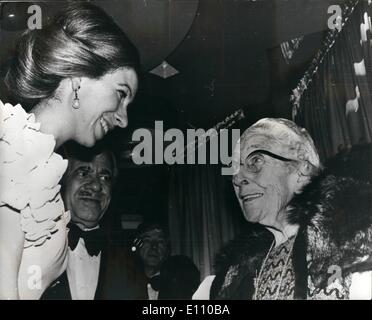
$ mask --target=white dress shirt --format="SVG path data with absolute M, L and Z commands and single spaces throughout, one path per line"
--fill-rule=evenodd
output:
M 68 254 L 67 275 L 69 283 L 72 300 L 93 300 L 96 292 L 98 281 L 100 267 L 101 253 L 96 256 L 90 256 L 87 252 L 84 241 L 81 237 L 76 247 L 73 251 L 68 247 Z
M 154 290 L 151 285 L 152 284 L 148 283 L 147 286 L 148 299 L 151 300 L 158 300 L 159 291 Z M 160 272 L 159 272 L 152 276 L 154 277 L 160 275 Z
M 150 300 L 158 300 L 158 298 L 159 292 L 153 289 L 150 283 L 147 284 L 148 298 Z

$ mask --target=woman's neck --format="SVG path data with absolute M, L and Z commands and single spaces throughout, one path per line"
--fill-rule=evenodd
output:
M 290 224 L 287 220 L 287 215 L 288 214 L 284 213 L 283 214 L 279 214 L 276 219 L 275 223 L 265 225 L 266 228 L 274 235 L 275 241 L 275 247 L 276 247 L 287 241 L 288 239 L 297 234 L 299 227 L 297 224 Z
M 297 234 L 299 226 L 297 225 L 289 225 L 289 224 L 280 229 L 279 229 L 271 227 L 265 227 L 274 235 L 275 241 L 275 247 L 277 247 L 287 241 L 288 239 Z
M 47 134 L 53 135 L 56 141 L 55 150 L 56 150 L 64 143 L 72 137 L 71 130 L 71 119 L 69 119 L 64 107 L 59 101 L 50 99 L 52 100 L 44 100 L 35 106 L 31 111 L 35 116 L 36 122 L 40 123 L 40 132 Z

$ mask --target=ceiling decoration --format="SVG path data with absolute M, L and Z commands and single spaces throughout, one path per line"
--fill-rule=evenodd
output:
M 341 29 L 337 28 L 329 30 L 326 36 L 322 46 L 316 54 L 308 69 L 298 83 L 295 89 L 294 88 L 290 97 L 290 100 L 293 106 L 292 109 L 292 119 L 295 119 L 297 114 L 300 107 L 300 103 L 303 93 L 307 90 L 324 59 L 335 43 L 338 36 L 349 19 L 354 11 L 355 8 L 359 2 L 359 0 L 347 0 L 344 4 L 342 8 L 343 16 L 343 20 Z M 361 26 L 361 31 L 363 31 L 363 26 Z
M 151 69 L 150 73 L 158 76 L 164 79 L 166 79 L 173 76 L 178 74 L 179 72 L 178 70 L 173 67 L 168 63 L 165 61 L 164 60 L 161 64 L 152 70 Z

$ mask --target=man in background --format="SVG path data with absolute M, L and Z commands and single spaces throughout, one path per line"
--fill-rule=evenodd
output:
M 167 229 L 162 225 L 158 223 L 144 222 L 137 228 L 132 245 L 128 245 L 116 244 L 115 250 L 110 250 L 110 263 L 107 267 L 105 274 L 103 296 L 104 299 L 124 300 L 150 300 L 173 299 L 191 299 L 192 295 L 197 288 L 200 282 L 200 276 L 199 271 L 190 258 L 183 256 L 170 256 L 170 243 Z
M 66 209 L 70 211 L 71 220 L 68 226 L 69 230 L 68 239 L 69 246 L 68 251 L 68 262 L 67 269 L 45 292 L 42 299 L 55 299 L 92 300 L 96 298 L 98 290 L 102 283 L 101 275 L 106 256 L 104 251 L 106 235 L 101 227 L 101 221 L 108 209 L 111 200 L 112 190 L 117 173 L 116 161 L 113 154 L 99 146 L 89 149 L 72 144 L 65 148 L 69 162 L 68 167 L 62 181 L 62 195 Z
M 142 264 L 143 270 L 146 277 L 147 299 L 151 300 L 166 299 L 191 299 L 192 295 L 199 285 L 200 276 L 199 271 L 192 261 L 188 257 L 179 255 L 175 256 L 170 256 L 170 242 L 167 230 L 163 225 L 155 223 L 143 223 L 137 229 L 137 236 L 134 242 L 133 250 L 135 250 Z

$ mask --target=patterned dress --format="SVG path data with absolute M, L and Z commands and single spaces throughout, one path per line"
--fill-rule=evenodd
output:
M 295 237 L 292 237 L 284 243 L 277 247 L 278 248 L 271 249 L 261 268 L 262 268 L 260 275 L 256 277 L 255 281 L 256 291 L 255 299 L 260 300 L 271 300 L 275 299 L 286 300 L 291 300 L 294 296 L 295 280 L 292 266 L 292 249 Z
M 277 247 L 270 250 L 261 268 L 262 268 L 260 276 L 257 276 L 255 280 L 256 292 L 254 299 L 261 300 L 294 300 L 295 280 L 292 262 L 292 250 L 295 239 L 295 235 L 284 243 Z M 308 299 L 313 300 L 338 300 L 349 299 L 349 288 L 351 284 L 350 277 L 343 279 L 335 277 L 335 279 L 324 289 L 320 289 L 315 287 L 310 277 L 308 279 Z M 309 265 L 311 262 L 311 257 L 308 257 Z

